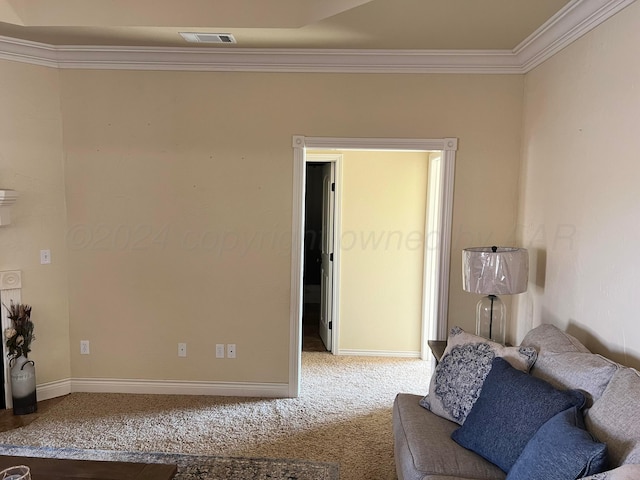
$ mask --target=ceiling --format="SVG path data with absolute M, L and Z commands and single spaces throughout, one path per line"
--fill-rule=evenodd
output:
M 178 32 L 209 32 L 233 34 L 238 43 L 234 45 L 217 45 L 213 48 L 269 48 L 451 50 L 468 49 L 513 49 L 567 4 L 568 0 L 160 0 L 0 0 L 0 35 L 56 45 L 87 45 L 193 47 L 182 39 Z M 199 48 L 212 46 L 199 44 Z
M 114 68 L 202 70 L 328 71 L 349 72 L 429 72 L 524 73 L 635 0 L 54 0 L 0 0 L 0 58 L 63 68 Z M 232 44 L 187 43 L 179 32 L 232 34 L 238 43 Z

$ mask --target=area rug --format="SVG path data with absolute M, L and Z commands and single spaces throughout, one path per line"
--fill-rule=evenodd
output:
M 179 470 L 174 480 L 339 480 L 338 464 L 284 459 L 251 458 L 161 453 L 130 452 L 40 447 L 28 447 L 0 444 L 0 455 L 27 457 L 55 458 L 81 460 L 114 461 L 123 462 L 176 464 Z

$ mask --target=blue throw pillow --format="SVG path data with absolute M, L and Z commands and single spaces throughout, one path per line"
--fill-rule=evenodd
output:
M 462 446 L 475 452 L 507 472 L 511 469 L 529 441 L 540 427 L 558 413 L 574 406 L 581 408 L 585 402 L 584 394 L 576 390 L 559 391 L 547 382 L 515 369 L 507 362 L 498 356 L 493 360 L 491 369 L 486 378 L 479 396 L 462 426 L 453 432 L 452 439 Z
M 585 430 L 582 414 L 576 406 L 556 415 L 542 426 L 528 443 L 522 453 L 509 472 L 506 480 L 529 480 L 534 479 L 557 480 L 574 480 L 602 472 L 607 466 L 606 445 L 595 441 L 589 432 Z

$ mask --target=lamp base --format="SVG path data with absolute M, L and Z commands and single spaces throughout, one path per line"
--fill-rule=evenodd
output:
M 482 298 L 478 303 L 476 309 L 476 335 L 480 336 L 504 345 L 506 340 L 506 307 L 497 295 L 489 295 Z

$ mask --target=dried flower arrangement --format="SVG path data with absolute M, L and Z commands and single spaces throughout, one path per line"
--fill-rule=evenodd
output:
M 30 345 L 35 340 L 34 331 L 34 325 L 30 318 L 32 306 L 22 304 L 14 304 L 12 300 L 9 307 L 3 304 L 8 312 L 8 317 L 12 322 L 12 326 L 5 329 L 5 333 L 6 345 L 9 357 L 15 358 L 23 355 L 27 358 L 30 351 Z

